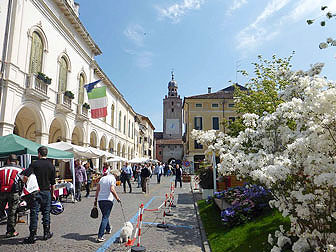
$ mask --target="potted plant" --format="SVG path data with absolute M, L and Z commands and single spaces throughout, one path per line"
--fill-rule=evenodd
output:
M 197 170 L 196 174 L 198 175 L 199 179 L 199 184 L 202 189 L 202 198 L 207 200 L 208 196 L 213 196 L 214 191 L 213 176 L 213 169 L 211 165 L 207 164 L 201 164 L 199 169 Z
M 37 75 L 37 79 L 38 79 L 44 82 L 44 83 L 49 85 L 50 83 L 51 85 L 51 81 L 52 79 L 47 76 L 43 73 L 42 72 L 38 72 Z
M 64 92 L 64 96 L 68 97 L 70 99 L 74 99 L 74 94 L 70 91 L 68 90 Z
M 90 105 L 89 104 L 85 102 L 82 106 L 84 108 L 88 110 L 89 108 L 90 110 Z

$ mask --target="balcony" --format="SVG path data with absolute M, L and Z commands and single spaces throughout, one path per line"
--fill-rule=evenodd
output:
M 72 99 L 67 96 L 63 93 L 58 93 L 57 96 L 56 106 L 56 110 L 59 112 L 68 113 L 72 112 Z
M 89 120 L 89 112 L 87 108 L 83 107 L 83 105 L 78 103 L 77 108 L 76 120 L 81 121 L 85 121 Z
M 30 97 L 34 99 L 36 99 L 40 101 L 45 101 L 49 99 L 48 94 L 48 84 L 37 78 L 38 77 L 34 74 L 30 74 L 29 76 L 28 74 L 26 81 L 26 85 L 25 94 Z

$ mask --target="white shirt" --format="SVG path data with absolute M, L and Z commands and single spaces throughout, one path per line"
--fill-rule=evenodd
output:
M 99 182 L 100 186 L 100 190 L 98 196 L 98 201 L 105 200 L 113 201 L 114 199 L 114 197 L 111 191 L 111 185 L 116 186 L 116 180 L 114 176 L 115 175 L 109 174 L 107 175 L 102 177 Z

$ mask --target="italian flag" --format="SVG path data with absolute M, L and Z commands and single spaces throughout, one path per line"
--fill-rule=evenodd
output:
M 91 92 L 88 92 L 88 97 L 91 109 L 91 118 L 97 118 L 106 117 L 107 115 L 107 101 L 106 90 L 106 86 L 98 88 L 96 88 L 92 89 Z

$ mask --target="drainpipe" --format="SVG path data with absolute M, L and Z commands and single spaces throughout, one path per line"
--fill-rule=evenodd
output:
M 5 31 L 4 38 L 4 42 L 2 54 L 2 61 L 0 73 L 0 102 L 2 98 L 2 91 L 4 83 L 4 82 L 5 62 L 7 54 L 9 35 L 9 30 L 11 14 L 12 6 L 12 0 L 9 0 L 8 5 L 7 17 Z

